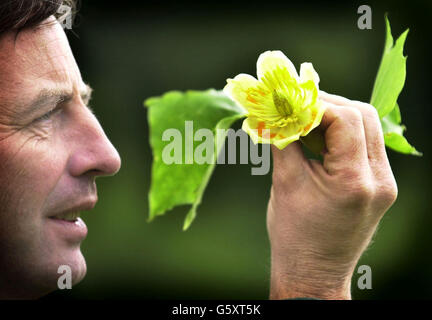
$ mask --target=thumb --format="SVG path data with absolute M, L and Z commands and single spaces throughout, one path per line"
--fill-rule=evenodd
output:
M 304 170 L 304 162 L 307 160 L 303 152 L 302 147 L 300 141 L 295 141 L 287 146 L 281 150 L 275 146 L 271 144 L 271 148 L 273 156 L 273 181 L 276 179 L 282 181 L 291 183 L 295 183 L 298 178 L 303 176 Z

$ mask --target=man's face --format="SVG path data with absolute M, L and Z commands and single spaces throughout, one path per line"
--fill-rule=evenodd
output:
M 64 32 L 59 24 L 51 17 L 51 24 L 15 33 L 6 34 L 0 38 L 0 297 L 19 297 L 30 298 L 39 296 L 56 289 L 59 275 L 57 271 L 60 265 L 69 265 L 72 271 L 72 282 L 77 284 L 86 274 L 86 265 L 79 246 L 87 233 L 87 227 L 74 213 L 94 208 L 97 200 L 95 176 L 116 174 L 120 167 L 119 155 L 106 136 L 97 120 L 86 104 L 91 91 L 83 81 Z

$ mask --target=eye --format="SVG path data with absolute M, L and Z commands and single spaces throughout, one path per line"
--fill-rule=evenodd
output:
M 41 116 L 35 119 L 34 122 L 44 121 L 49 120 L 56 111 L 59 111 L 57 110 L 59 109 L 55 108 L 53 109 Z

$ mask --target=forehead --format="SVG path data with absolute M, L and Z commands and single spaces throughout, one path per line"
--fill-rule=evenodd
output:
M 67 38 L 61 26 L 53 18 L 49 18 L 43 25 L 35 28 L 23 30 L 17 34 L 13 33 L 5 34 L 0 40 L 0 97 L 4 98 L 13 97 L 18 98 L 24 95 L 29 95 L 36 94 L 42 89 L 53 89 L 78 90 L 82 83 L 81 76 L 78 68 L 70 48 Z

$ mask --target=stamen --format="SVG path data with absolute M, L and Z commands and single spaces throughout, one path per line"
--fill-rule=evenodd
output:
M 282 117 L 286 117 L 290 116 L 293 112 L 293 107 L 290 103 L 288 99 L 282 94 L 281 94 L 276 90 L 274 90 L 272 95 L 274 104 L 277 110 Z

